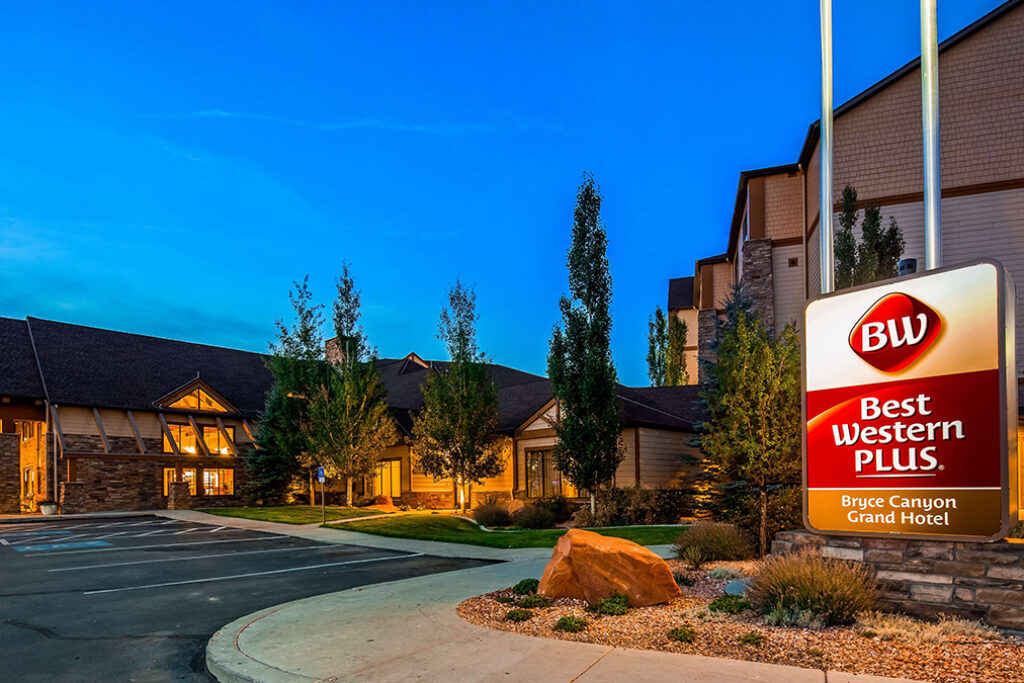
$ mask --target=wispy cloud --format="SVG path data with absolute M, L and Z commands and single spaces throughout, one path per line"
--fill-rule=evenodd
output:
M 192 118 L 206 118 L 239 119 L 262 121 L 282 125 L 327 131 L 363 130 L 379 130 L 436 135 L 482 135 L 496 132 L 495 126 L 488 123 L 449 123 L 445 122 L 417 123 L 404 122 L 377 118 L 360 118 L 342 121 L 320 122 L 293 119 L 266 114 L 249 112 L 231 112 L 218 109 L 210 109 L 186 114 Z

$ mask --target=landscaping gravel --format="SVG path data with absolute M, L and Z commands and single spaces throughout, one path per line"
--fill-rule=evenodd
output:
M 723 593 L 727 580 L 709 580 L 706 570 L 692 571 L 676 560 L 670 561 L 674 573 L 688 575 L 695 585 L 682 587 L 683 596 L 666 604 L 632 609 L 623 616 L 596 616 L 586 611 L 584 601 L 555 599 L 551 607 L 531 609 L 533 617 L 521 622 L 507 621 L 504 616 L 517 605 L 495 599 L 519 598 L 506 589 L 465 600 L 456 607 L 460 617 L 485 627 L 529 635 L 628 648 L 645 649 L 791 665 L 828 670 L 946 682 L 1024 682 L 1024 641 L 1014 637 L 952 636 L 940 643 L 912 643 L 900 638 L 865 637 L 852 627 L 835 627 L 818 630 L 766 626 L 752 610 L 734 616 L 709 612 L 708 604 Z M 587 627 L 577 633 L 552 630 L 558 619 L 569 615 L 587 620 Z M 669 630 L 685 625 L 693 629 L 696 637 L 688 644 L 669 639 Z M 730 562 L 708 565 L 707 569 L 725 565 L 749 572 L 755 564 Z M 744 636 L 752 632 L 765 636 L 761 645 L 743 644 Z

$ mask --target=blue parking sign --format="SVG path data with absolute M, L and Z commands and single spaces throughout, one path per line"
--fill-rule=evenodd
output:
M 317 472 L 318 482 L 322 484 L 325 480 L 325 472 L 324 467 L 319 467 Z

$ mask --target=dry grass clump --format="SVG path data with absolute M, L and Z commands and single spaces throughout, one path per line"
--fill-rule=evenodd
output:
M 777 557 L 769 556 L 753 576 L 747 595 L 754 607 L 764 615 L 767 622 L 772 625 L 812 628 L 853 624 L 860 613 L 874 609 L 878 598 L 877 586 L 869 569 L 864 565 L 804 552 Z
M 696 569 L 706 562 L 726 560 L 742 560 L 750 558 L 753 553 L 753 547 L 749 539 L 733 525 L 715 522 L 699 522 L 694 524 L 679 536 L 674 547 L 677 557 L 687 562 Z
M 976 638 L 991 640 L 1001 640 L 1005 637 L 995 629 L 979 621 L 942 616 L 937 622 L 925 622 L 903 615 L 873 611 L 859 614 L 854 629 L 864 637 L 877 637 L 883 640 L 899 640 L 915 645 L 927 643 L 941 643 L 957 637 Z

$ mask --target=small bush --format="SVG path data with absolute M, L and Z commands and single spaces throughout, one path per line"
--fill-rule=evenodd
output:
M 709 611 L 732 614 L 736 614 L 752 608 L 751 602 L 744 595 L 724 594 L 712 601 L 709 606 Z
M 691 628 L 685 625 L 673 629 L 668 633 L 668 637 L 672 640 L 684 643 L 691 643 L 695 641 L 696 637 L 696 632 Z
M 616 616 L 625 615 L 629 610 L 628 598 L 620 593 L 607 598 L 603 599 L 592 605 L 588 605 L 585 609 L 589 612 L 600 615 L 611 616 Z
M 696 545 L 685 548 L 678 556 L 695 570 L 699 570 L 709 559 L 702 547 Z
M 719 567 L 708 572 L 708 577 L 712 579 L 721 580 L 735 580 L 740 578 L 743 576 L 742 572 L 732 568 L 726 567 Z
M 398 508 L 401 511 L 406 512 L 410 510 L 410 506 L 408 505 L 402 504 L 404 505 L 399 505 Z
M 514 622 L 522 622 L 534 617 L 533 613 L 527 609 L 516 608 L 511 610 L 506 613 L 505 618 L 506 620 Z
M 678 586 L 682 587 L 686 587 L 693 586 L 695 582 L 692 578 L 685 574 L 677 572 L 673 574 L 673 577 Z
M 678 522 L 687 494 L 679 489 L 646 489 L 636 487 L 632 488 L 613 488 L 600 491 L 595 497 L 595 512 L 591 513 L 589 505 L 581 506 L 573 516 L 574 525 L 578 527 L 597 527 L 627 525 L 672 524 Z
M 766 640 L 766 636 L 755 631 L 751 631 L 744 634 L 741 639 L 742 644 L 758 647 L 764 644 Z
M 806 650 L 806 653 L 811 656 L 821 658 L 825 657 L 825 652 L 818 648 L 812 647 Z
M 509 514 L 505 506 L 498 504 L 485 503 L 478 506 L 473 512 L 473 518 L 479 524 L 486 527 L 504 527 L 510 525 Z
M 573 633 L 577 633 L 585 629 L 588 623 L 586 619 L 570 616 L 564 616 L 559 619 L 554 626 L 552 630 Z
M 674 549 L 679 558 L 692 563 L 692 557 L 699 555 L 704 561 L 741 560 L 751 558 L 753 551 L 749 539 L 733 525 L 714 522 L 698 522 L 681 534 L 677 540 Z
M 559 524 L 569 521 L 572 518 L 577 506 L 571 501 L 563 495 L 557 495 L 537 500 L 535 504 L 551 513 L 554 519 L 554 523 Z
M 516 514 L 515 519 L 515 524 L 525 529 L 544 529 L 553 527 L 555 522 L 555 517 L 550 511 L 542 507 L 532 505 L 528 505 Z
M 747 595 L 758 610 L 785 625 L 798 625 L 785 620 L 811 620 L 824 626 L 853 624 L 858 614 L 872 609 L 877 602 L 878 592 L 875 581 L 869 569 L 863 565 L 832 558 L 825 558 L 809 553 L 797 553 L 779 557 L 769 556 L 751 580 Z
M 551 606 L 551 601 L 546 597 L 534 594 L 521 599 L 516 606 L 526 608 L 546 608 Z
M 973 637 L 991 640 L 998 640 L 1004 638 L 997 630 L 979 621 L 942 616 L 937 622 L 924 622 L 905 615 L 877 612 L 867 612 L 858 616 L 855 627 L 859 634 L 866 638 L 880 637 L 884 640 L 898 639 L 914 644 L 944 642 L 954 637 Z
M 783 607 L 778 605 L 765 615 L 762 620 L 767 624 L 773 626 L 791 626 L 799 628 L 817 630 L 826 627 L 822 616 L 808 609 L 798 609 L 791 607 Z
M 534 578 L 528 578 L 520 581 L 511 588 L 511 590 L 514 594 L 521 595 L 527 595 L 536 593 L 539 585 L 539 580 Z
M 495 601 L 502 604 L 511 604 L 516 602 L 516 599 L 511 597 L 505 596 L 499 596 L 494 598 Z

